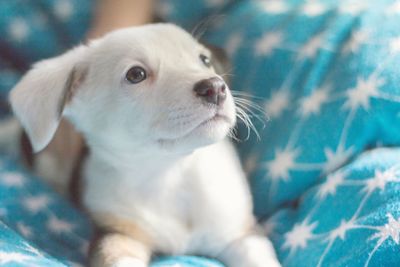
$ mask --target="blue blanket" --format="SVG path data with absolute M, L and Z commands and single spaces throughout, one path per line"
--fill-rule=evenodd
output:
M 255 201 L 255 211 L 274 244 L 283 266 L 400 266 L 400 149 L 396 148 L 400 143 L 399 121 L 400 107 L 399 70 L 397 63 L 400 58 L 399 2 L 392 0 L 368 1 L 335 1 L 275 0 L 261 1 L 208 0 L 200 1 L 162 0 L 158 7 L 161 16 L 190 29 L 201 21 L 210 21 L 205 37 L 210 42 L 226 48 L 233 61 L 233 88 L 236 95 L 254 95 L 250 99 L 259 103 L 270 118 L 263 131 L 261 123 L 257 124 L 261 140 L 252 135 L 238 146 L 249 176 Z M 84 264 L 92 227 L 84 215 L 21 167 L 17 159 L 3 156 L 0 163 L 0 264 L 6 266 L 58 266 Z M 33 61 L 59 53 L 82 39 L 90 20 L 91 1 L 66 0 L 16 1 L 0 1 L 0 34 L 0 62 L 0 91 L 3 95 L 0 111 L 8 115 L 4 97 L 16 81 Z M 181 256 L 154 260 L 153 266 L 221 266 L 218 262 L 196 257 Z M 241 138 L 246 139 L 247 131 L 242 125 L 238 130 Z

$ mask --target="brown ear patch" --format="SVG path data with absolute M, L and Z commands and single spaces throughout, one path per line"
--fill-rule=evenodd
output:
M 59 105 L 59 109 L 58 112 L 60 116 L 61 116 L 64 109 L 67 104 L 69 103 L 76 92 L 85 79 L 88 73 L 88 67 L 86 66 L 74 66 L 69 75 L 64 87 L 63 92 L 64 92 Z

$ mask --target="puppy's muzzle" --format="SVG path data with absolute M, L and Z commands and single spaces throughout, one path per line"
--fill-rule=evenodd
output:
M 226 90 L 226 83 L 221 79 L 217 77 L 212 77 L 214 78 L 205 79 L 198 82 L 194 85 L 194 89 L 193 89 L 197 97 L 201 98 L 204 102 L 211 104 L 218 105 L 218 106 L 223 104 L 225 100 L 227 95 Z

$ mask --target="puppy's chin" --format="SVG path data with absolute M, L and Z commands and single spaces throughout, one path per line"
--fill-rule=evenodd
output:
M 204 122 L 187 134 L 181 137 L 176 138 L 172 139 L 162 139 L 158 140 L 159 146 L 163 149 L 171 151 L 177 151 L 185 153 L 189 153 L 194 150 L 198 148 L 213 144 L 224 139 L 228 134 L 230 130 L 233 126 L 233 123 L 226 118 L 218 116 Z

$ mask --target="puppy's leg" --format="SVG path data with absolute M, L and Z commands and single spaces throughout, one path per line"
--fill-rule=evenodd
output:
M 151 250 L 146 244 L 126 235 L 118 233 L 108 233 L 101 236 L 95 241 L 91 250 L 90 266 L 95 267 L 146 267 L 148 266 L 151 254 Z
M 93 240 L 90 251 L 90 266 L 95 267 L 146 267 L 148 266 L 152 251 L 152 240 L 148 234 L 139 226 L 133 222 L 126 220 L 114 215 L 105 213 L 92 214 L 92 217 L 99 227 L 104 231 Z
M 217 258 L 230 267 L 277 267 L 281 266 L 277 258 L 273 247 L 270 241 L 265 237 L 259 234 L 251 233 L 239 239 L 237 239 L 230 243 L 222 252 Z

